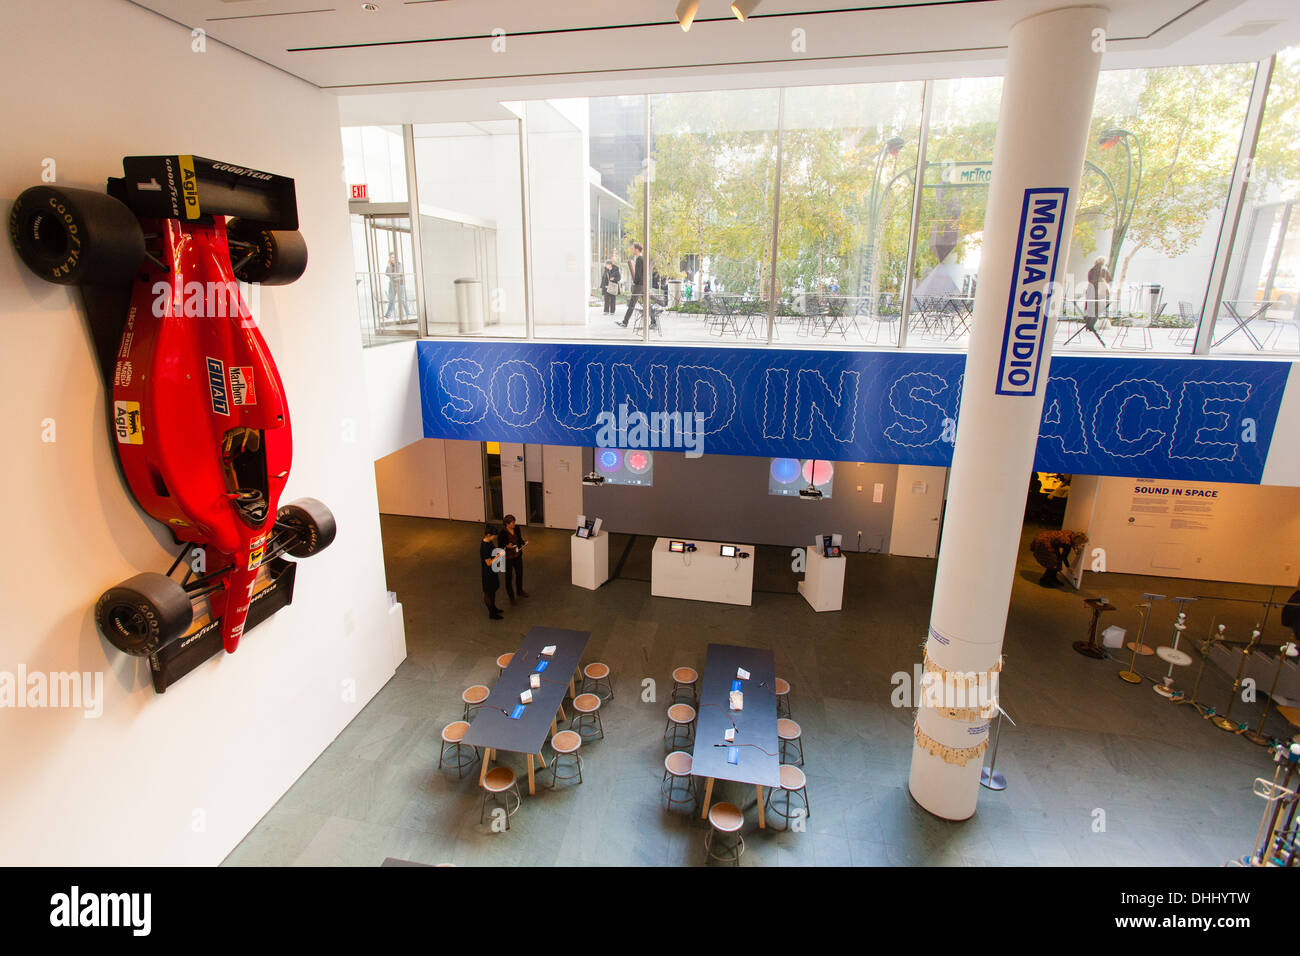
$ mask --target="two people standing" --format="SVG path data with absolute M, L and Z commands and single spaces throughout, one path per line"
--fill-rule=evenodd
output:
M 529 597 L 523 586 L 523 552 L 527 543 L 518 527 L 514 515 L 506 515 L 501 530 L 492 524 L 485 525 L 480 546 L 479 559 L 481 567 L 483 599 L 491 620 L 502 619 L 504 615 L 496 605 L 496 594 L 500 587 L 499 574 L 501 552 L 504 552 L 506 585 L 506 590 L 512 604 L 516 602 L 516 591 L 519 597 Z

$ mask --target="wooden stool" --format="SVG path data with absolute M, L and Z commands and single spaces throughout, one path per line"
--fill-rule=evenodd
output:
M 661 794 L 667 797 L 667 809 L 671 812 L 676 805 L 689 806 L 688 812 L 693 813 L 697 803 L 697 796 L 692 775 L 693 760 L 692 755 L 683 751 L 675 751 L 666 755 L 664 763 L 665 769 L 661 784 Z M 680 781 L 685 782 L 690 798 L 675 798 L 674 794 Z
M 781 818 L 786 824 L 780 829 L 788 829 L 789 821 L 792 817 L 791 808 L 791 795 L 799 795 L 803 804 L 804 817 L 811 817 L 806 787 L 806 776 L 798 767 L 784 763 L 780 768 L 780 785 L 779 792 L 784 795 L 784 802 L 778 806 L 772 799 L 777 790 L 769 790 L 766 799 L 768 809 L 776 816 Z
M 804 762 L 801 737 L 801 727 L 795 722 L 787 718 L 779 718 L 777 722 L 777 730 L 779 741 L 779 747 L 781 764 L 787 763 L 787 755 L 791 745 L 796 745 L 798 752 L 797 766 L 802 766 Z M 793 764 L 797 761 L 788 761 Z
M 484 685 L 472 685 L 463 692 L 461 700 L 465 703 L 462 720 L 469 721 L 473 712 L 483 705 L 490 693 L 489 688 Z
M 676 703 L 679 692 L 684 689 L 690 693 L 692 706 L 698 704 L 698 673 L 691 667 L 682 666 L 677 668 L 672 672 L 673 686 L 670 700 Z
M 576 778 L 580 785 L 582 781 L 582 758 L 578 753 L 582 740 L 580 735 L 570 730 L 565 730 L 553 735 L 551 743 L 555 755 L 552 764 L 553 777 L 550 789 L 554 790 L 559 777 L 558 771 L 562 758 L 570 758 L 574 760 L 576 773 L 567 773 L 563 778 L 567 781 Z
M 668 708 L 664 736 L 669 739 L 669 747 L 673 750 L 682 749 L 678 743 L 678 735 L 684 732 L 687 741 L 693 743 L 696 714 L 695 708 L 686 704 L 673 704 Z
M 500 800 L 506 810 L 507 831 L 510 829 L 510 816 L 520 808 L 522 800 L 515 774 L 510 768 L 498 766 L 487 772 L 482 781 L 484 791 L 483 804 L 481 809 L 480 822 L 482 824 L 485 813 L 487 800 L 491 797 L 495 801 Z M 515 800 L 514 808 L 510 806 L 510 799 L 512 789 Z
M 738 866 L 738 862 L 745 849 L 744 839 L 740 834 L 744 821 L 743 813 L 734 805 L 723 802 L 714 804 L 709 811 L 710 831 L 706 837 L 706 864 L 710 859 L 733 863 Z M 726 842 L 715 850 L 713 846 L 715 835 L 721 835 Z
M 584 741 L 596 735 L 600 739 L 604 738 L 603 727 L 599 712 L 601 700 L 597 695 L 589 693 L 581 693 L 573 700 L 572 705 L 575 712 L 569 728 L 576 732 Z M 590 722 L 594 722 L 596 733 L 589 735 L 584 728 Z
M 469 729 L 469 723 L 463 720 L 450 723 L 444 727 L 441 734 L 441 748 L 438 769 L 442 770 L 449 746 L 454 748 L 455 756 L 450 765 L 455 767 L 459 780 L 463 775 L 463 771 L 477 760 L 480 754 L 477 747 L 471 748 L 474 754 L 466 760 L 464 752 L 466 748 L 462 743 L 464 736 Z
M 789 698 L 791 689 L 790 684 L 785 680 L 776 676 L 774 683 L 774 693 L 776 697 L 778 717 L 792 717 Z
M 602 697 L 602 701 L 611 700 L 614 696 L 612 686 L 610 669 L 605 663 L 594 662 L 585 666 L 583 670 L 583 692 L 590 692 Z M 604 696 L 600 696 L 600 687 L 602 683 L 609 693 Z M 591 687 L 587 688 L 590 681 Z
M 499 671 L 499 677 L 509 665 L 513 658 L 513 652 L 501 654 L 496 661 Z

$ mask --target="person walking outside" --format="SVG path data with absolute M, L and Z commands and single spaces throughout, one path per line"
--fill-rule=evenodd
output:
M 1067 530 L 1044 531 L 1035 536 L 1031 543 L 1031 551 L 1034 557 L 1045 570 L 1038 583 L 1044 587 L 1059 587 L 1058 573 L 1064 569 L 1069 569 L 1071 558 L 1076 551 L 1082 552 L 1089 539 L 1086 533 Z
M 507 593 L 512 604 L 516 602 L 516 590 L 519 597 L 529 597 L 523 586 L 523 551 L 526 543 L 518 526 L 514 515 L 508 513 L 503 520 L 503 527 L 497 539 L 498 545 L 506 551 L 506 566 L 505 581 Z
M 1110 283 L 1112 277 L 1106 266 L 1106 260 L 1102 257 L 1097 257 L 1088 273 L 1088 282 L 1087 293 L 1088 297 L 1087 308 L 1088 315 L 1094 320 L 1094 326 L 1097 319 L 1108 313 L 1111 292 Z
M 611 253 L 602 271 L 601 280 L 601 286 L 604 298 L 604 307 L 603 314 L 610 315 L 616 314 L 616 299 L 621 279 L 621 274 L 614 255 Z
M 502 619 L 504 614 L 496 607 L 495 596 L 499 588 L 499 574 L 492 568 L 497 548 L 497 529 L 491 525 L 487 525 L 484 530 L 480 548 L 480 568 L 482 576 L 483 599 L 491 620 Z
M 395 252 L 391 254 L 385 272 L 388 277 L 389 285 L 389 301 L 385 314 L 385 318 L 392 318 L 395 304 L 400 308 L 400 316 L 403 320 L 407 317 L 407 313 L 404 292 L 404 272 Z
M 632 287 L 623 321 L 617 324 L 621 327 L 626 328 L 636 306 L 645 292 L 645 268 L 642 243 L 633 242 L 633 258 L 630 264 L 630 270 L 632 274 Z M 651 315 L 651 327 L 657 327 L 657 321 Z

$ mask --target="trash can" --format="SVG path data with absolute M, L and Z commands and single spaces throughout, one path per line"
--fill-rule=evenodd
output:
M 484 327 L 482 301 L 482 282 L 475 278 L 459 278 L 454 281 L 459 333 L 482 332 Z
M 667 279 L 667 290 L 668 308 L 679 308 L 682 303 L 682 292 L 683 282 L 679 279 Z
M 1155 319 L 1159 314 L 1161 308 L 1163 288 L 1158 284 L 1148 284 L 1143 286 L 1142 294 L 1145 310 L 1149 319 Z

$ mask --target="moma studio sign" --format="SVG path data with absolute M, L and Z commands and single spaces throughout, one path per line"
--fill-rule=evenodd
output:
M 1067 188 L 1035 188 L 1025 190 L 1013 265 L 1013 274 L 1007 308 L 996 394 L 1027 397 L 1037 394 L 1040 372 L 1049 325 L 1049 313 L 1068 197 Z

